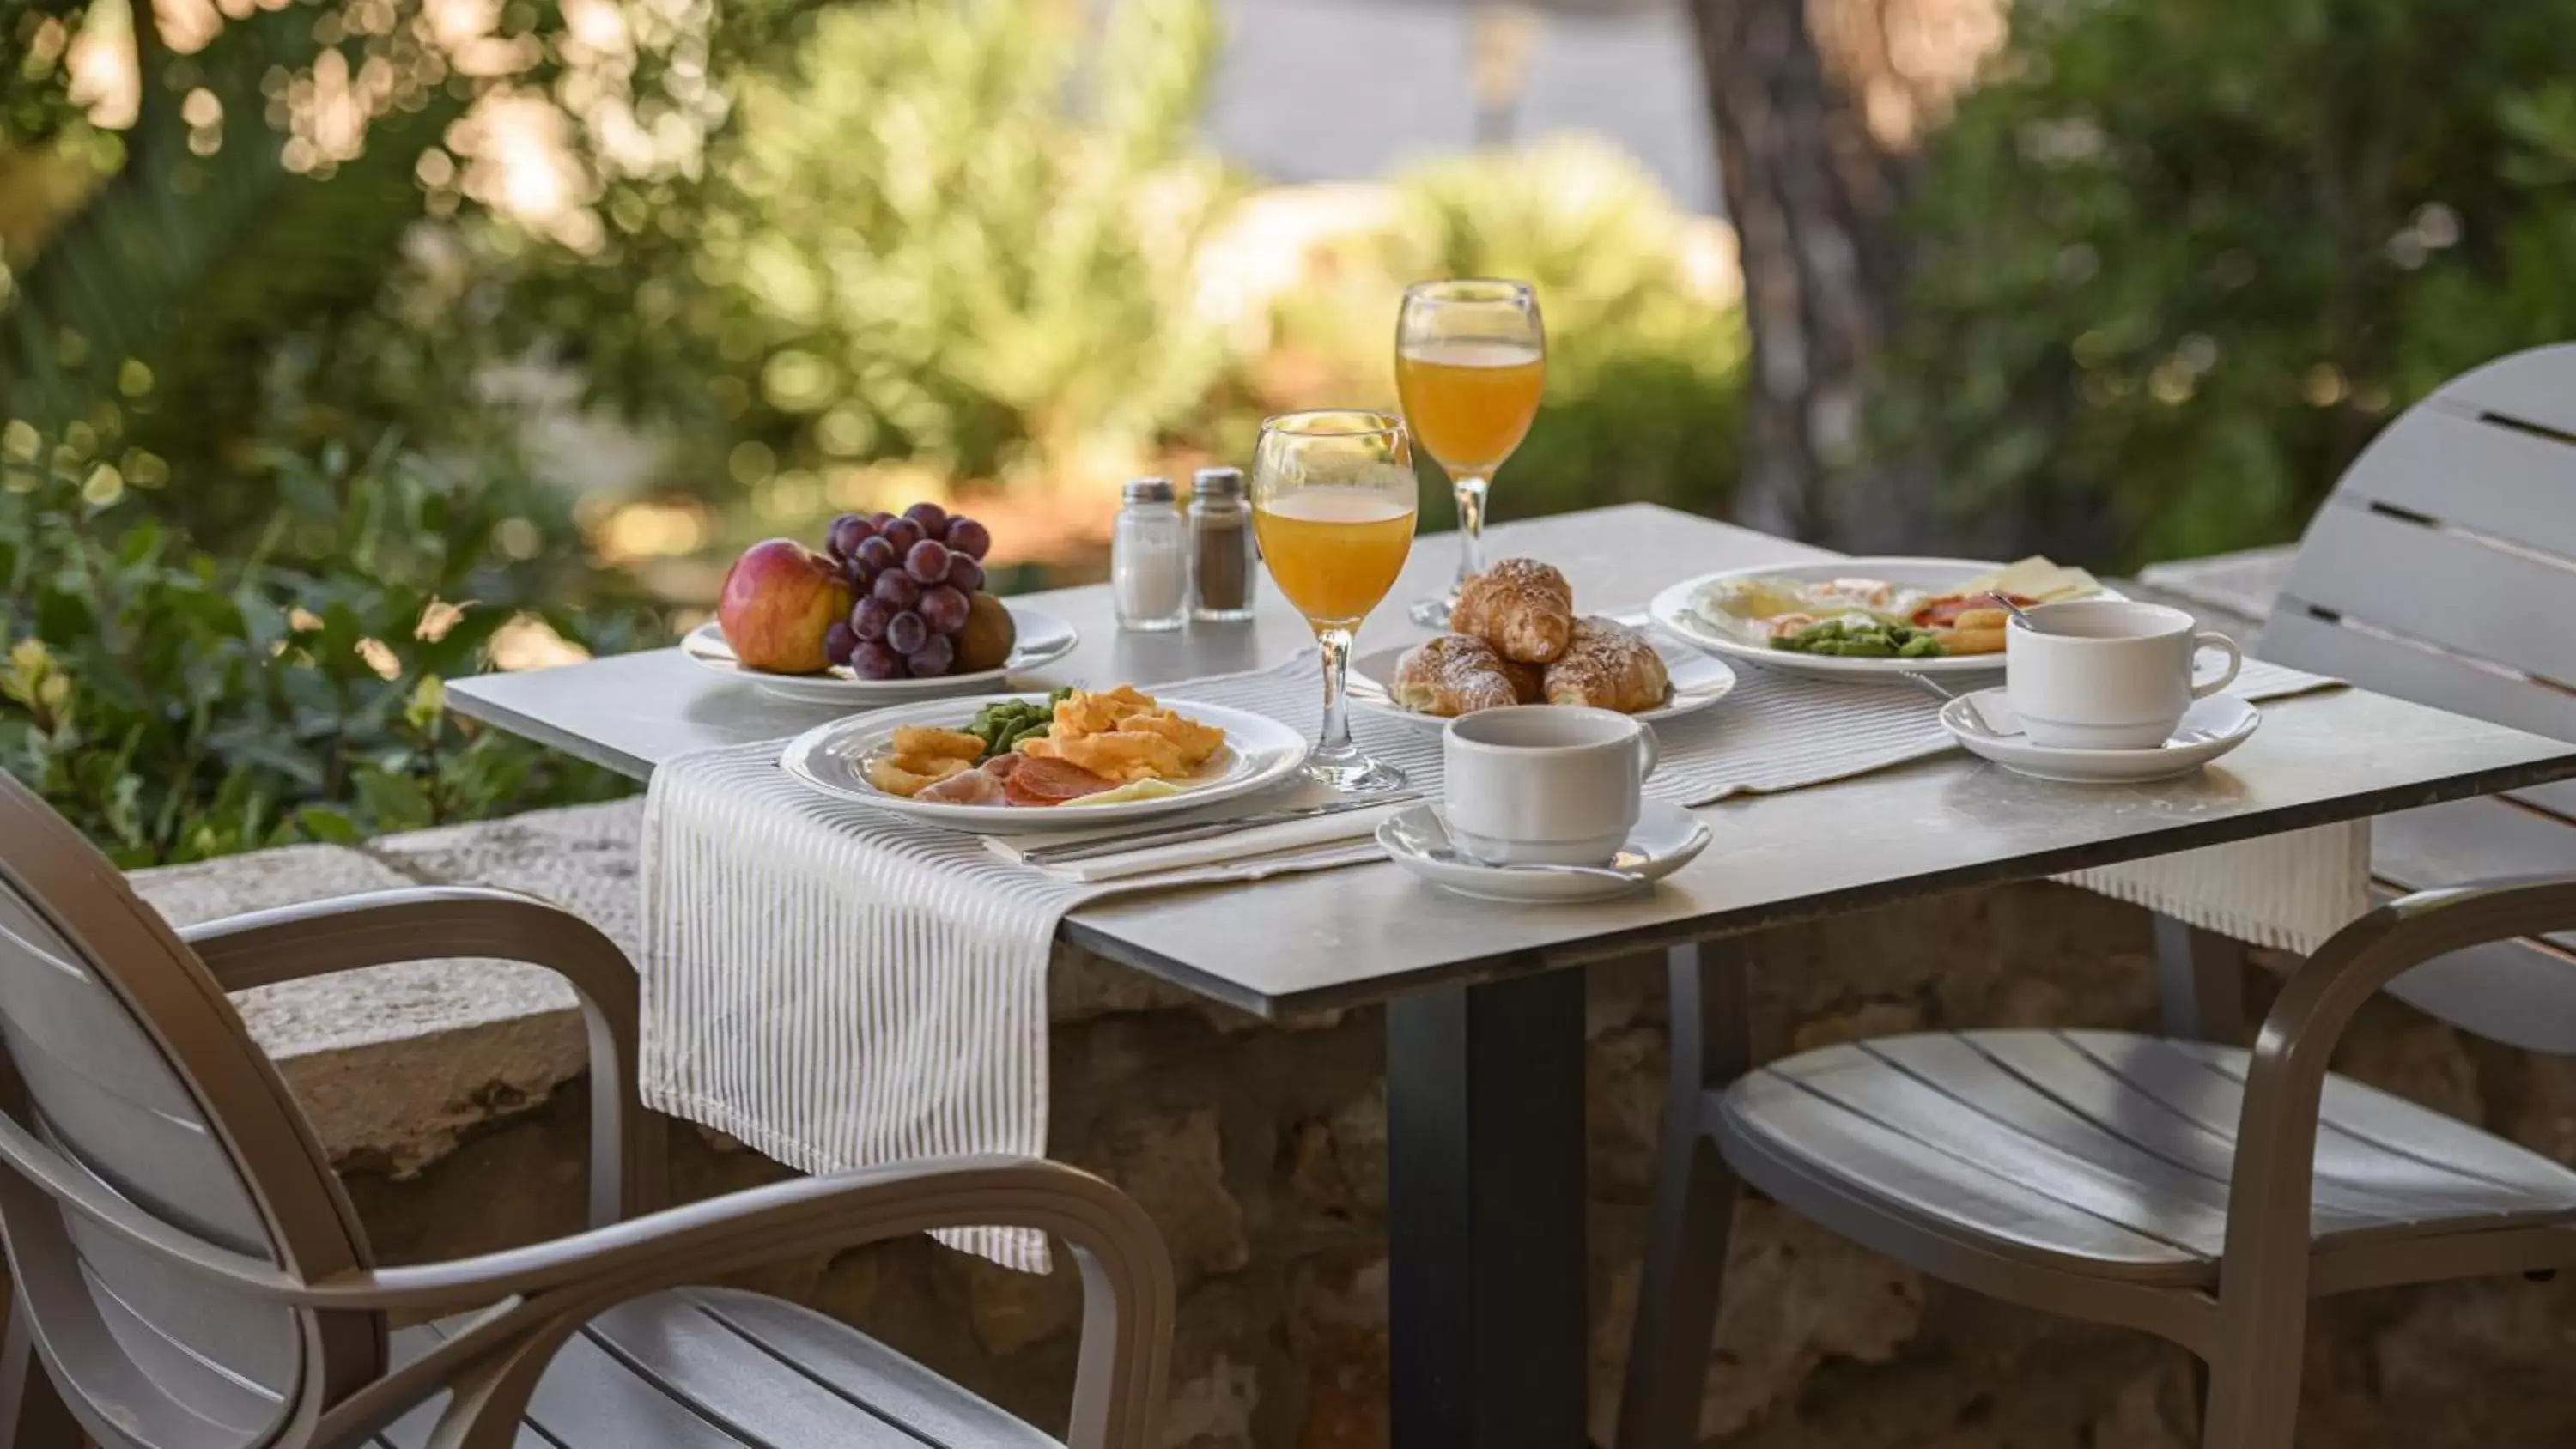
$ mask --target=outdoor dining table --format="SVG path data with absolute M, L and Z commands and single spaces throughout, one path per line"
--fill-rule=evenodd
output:
M 2195 777 L 2108 790 L 2026 780 L 1958 752 L 1833 783 L 1703 807 L 1715 843 L 1657 889 L 1587 906 L 1508 907 L 1446 894 L 1384 862 L 1225 886 L 1127 896 L 1078 907 L 1062 922 L 1062 939 L 1206 997 L 1270 1018 L 1380 1002 L 1386 1007 L 1393 1442 L 1408 1446 L 1581 1445 L 1586 1374 L 1583 974 L 1586 964 L 1947 892 L 2047 876 L 2576 777 L 2576 746 L 2354 689 L 2266 703 L 2263 728 L 2235 753 Z M 640 779 L 684 751 L 789 737 L 840 712 L 777 699 L 663 649 L 451 684 L 458 711 Z M 1819 549 L 1657 507 L 1631 504 L 1494 527 L 1489 549 L 1544 558 L 1568 575 L 1585 612 L 1635 610 L 1666 583 L 1710 571 L 1831 559 Z M 1029 677 L 1045 684 L 1169 681 L 1280 664 L 1311 642 L 1302 622 L 1272 595 L 1251 623 L 1145 636 L 1117 632 L 1105 586 L 1029 596 L 1082 631 L 1080 649 Z M 1362 652 L 1419 637 L 1402 605 L 1443 585 L 1455 555 L 1447 539 L 1425 539 L 1358 647 Z

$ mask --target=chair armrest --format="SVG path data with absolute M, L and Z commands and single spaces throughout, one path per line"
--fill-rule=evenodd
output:
M 580 1001 L 588 1033 L 592 1084 L 592 1153 L 589 1214 L 594 1228 L 658 1207 L 666 1200 L 664 1120 L 642 1107 L 638 1091 L 640 984 L 633 966 L 617 945 L 587 921 L 547 902 L 512 892 L 472 887 L 423 887 L 363 894 L 225 918 L 179 931 L 223 989 L 233 991 L 385 964 L 459 957 L 490 957 L 547 968 L 568 982 Z
M 2221 1342 L 2221 1357 L 2274 1334 L 2296 1343 L 2307 1291 L 2314 1156 L 2322 1094 L 2331 1055 L 2362 1004 L 2394 978 L 2429 960 L 2474 945 L 2576 928 L 2576 877 L 2525 877 L 2421 891 L 2390 902 L 2340 930 L 2294 971 L 2261 1026 L 2247 1073 L 2233 1167 L 2220 1283 L 2223 1298 L 2245 1295 L 2259 1311 L 2222 1317 L 2246 1342 Z
M 521 1387 L 483 1385 L 478 1415 L 514 1413 L 555 1349 L 585 1322 L 619 1302 L 668 1288 L 705 1283 L 769 1263 L 945 1227 L 992 1225 L 1036 1228 L 1067 1243 L 1084 1278 L 1084 1314 L 1071 1443 L 1098 1445 L 1154 1444 L 1174 1323 L 1175 1283 L 1167 1251 L 1144 1210 L 1117 1188 L 1081 1170 L 1042 1160 L 984 1156 L 941 1159 L 777 1183 L 536 1245 L 447 1262 L 343 1275 L 277 1295 L 313 1309 L 430 1312 L 504 1302 L 459 1336 L 337 1407 L 324 1427 L 336 1436 L 364 1436 L 403 1412 L 429 1389 L 454 1385 L 460 1406 L 478 1397 L 467 1383 L 478 1376 L 524 1377 Z

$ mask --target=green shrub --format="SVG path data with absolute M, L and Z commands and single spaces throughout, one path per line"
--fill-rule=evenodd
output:
M 1946 469 L 1951 506 L 2013 543 L 2062 548 L 2114 566 L 2290 538 L 2376 427 L 2451 374 L 2502 352 L 2576 333 L 2576 92 L 2563 77 L 2576 6 L 2571 0 L 2321 0 L 2249 5 L 2229 0 L 2028 0 L 2015 8 L 2009 45 L 1930 149 L 1914 222 L 1915 320 L 1886 424 L 1898 447 L 1927 447 Z
M 348 841 L 371 833 L 624 794 L 626 781 L 459 721 L 444 709 L 443 678 L 478 671 L 494 631 L 527 612 L 574 640 L 614 649 L 632 643 L 631 619 L 574 609 L 550 582 L 564 572 L 536 561 L 565 547 L 569 521 L 522 478 L 417 453 L 390 432 L 302 451 L 270 447 L 230 482 L 275 504 L 257 545 L 218 558 L 155 510 L 156 498 L 80 442 L 47 440 L 22 420 L 0 436 L 0 759 L 126 867 L 182 861 L 292 840 Z M 201 481 L 181 476 L 162 486 L 187 490 Z
M 1131 465 L 1198 413 L 1225 363 L 1221 337 L 1200 315 L 1192 264 L 1197 242 L 1231 193 L 1227 177 L 1194 133 L 1218 38 L 1211 0 L 1122 0 L 1101 8 L 1060 0 L 989 5 L 893 0 L 820 13 L 791 56 L 724 77 L 734 112 L 709 154 L 705 179 L 677 209 L 610 208 L 618 233 L 595 259 L 553 257 L 528 278 L 529 311 L 577 329 L 596 385 L 636 413 L 704 424 L 675 482 L 720 497 L 781 482 L 786 500 L 765 510 L 769 532 L 823 507 L 823 484 L 875 463 L 905 463 L 959 480 L 1047 479 Z

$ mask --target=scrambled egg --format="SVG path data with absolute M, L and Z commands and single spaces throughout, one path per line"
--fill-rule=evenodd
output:
M 1056 704 L 1049 734 L 1023 739 L 1016 748 L 1032 757 L 1061 759 L 1105 778 L 1122 782 L 1177 779 L 1195 771 L 1225 745 L 1225 732 L 1160 707 L 1154 698 L 1126 684 L 1101 693 L 1076 691 Z

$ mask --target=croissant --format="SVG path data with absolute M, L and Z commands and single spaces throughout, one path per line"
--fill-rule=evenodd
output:
M 1462 586 L 1449 623 L 1453 630 L 1485 639 L 1505 659 L 1542 665 L 1554 660 L 1565 650 L 1574 625 L 1572 586 L 1557 569 L 1534 559 L 1516 558 L 1501 560 Z
M 1396 703 L 1411 711 L 1443 718 L 1537 701 L 1540 689 L 1539 670 L 1503 659 L 1486 640 L 1465 634 L 1443 634 L 1408 651 L 1400 659 L 1389 692 Z
M 1543 690 L 1547 704 L 1586 705 L 1632 714 L 1663 705 L 1670 689 L 1666 665 L 1650 643 L 1638 633 L 1605 619 L 1589 616 L 1574 620 L 1569 645 L 1544 671 Z

